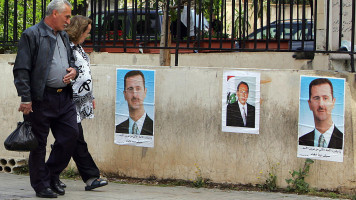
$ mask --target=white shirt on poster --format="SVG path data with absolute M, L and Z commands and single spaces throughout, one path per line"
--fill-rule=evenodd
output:
M 323 134 L 326 144 L 325 144 L 326 146 L 324 147 L 328 147 L 331 137 L 332 134 L 334 130 L 334 126 L 335 128 L 334 122 L 331 127 L 324 133 Z M 319 143 L 319 138 L 321 134 L 316 128 L 315 129 L 314 134 L 315 132 L 314 142 L 314 146 L 317 147 Z
M 140 119 L 136 121 L 136 122 L 138 129 L 138 135 L 140 135 L 142 129 L 146 116 L 146 112 L 145 112 Z M 132 132 L 132 128 L 135 121 L 130 117 L 129 118 L 129 134 L 133 134 Z

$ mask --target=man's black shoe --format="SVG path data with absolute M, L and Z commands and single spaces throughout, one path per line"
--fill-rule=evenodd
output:
M 66 188 L 66 184 L 65 184 L 60 180 L 59 179 L 59 183 L 62 188 Z
M 58 181 L 52 181 L 51 184 L 51 189 L 56 193 L 60 195 L 64 195 L 65 194 L 65 190 L 61 187 Z
M 42 198 L 57 198 L 57 194 L 54 192 L 49 188 L 46 188 L 41 191 L 39 192 L 36 192 L 36 196 Z

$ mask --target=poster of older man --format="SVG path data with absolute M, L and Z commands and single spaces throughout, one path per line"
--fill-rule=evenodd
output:
M 258 73 L 242 71 L 225 71 L 223 75 L 223 84 L 222 107 L 222 131 L 229 132 L 243 133 L 258 134 L 259 130 L 260 90 L 260 74 Z

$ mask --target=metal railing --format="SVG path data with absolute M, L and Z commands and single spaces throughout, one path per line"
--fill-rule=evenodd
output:
M 267 1 L 253 0 L 201 0 L 197 1 L 185 0 L 154 0 L 150 1 L 136 0 L 94 0 L 86 1 L 72 0 L 73 10 L 72 15 L 79 14 L 88 16 L 93 19 L 94 24 L 92 28 L 91 36 L 84 45 L 88 51 L 135 52 L 148 53 L 158 53 L 160 49 L 167 49 L 178 57 L 179 53 L 190 52 L 242 52 L 253 51 L 264 52 L 268 51 L 289 52 L 332 53 L 351 55 L 351 69 L 354 73 L 355 37 L 355 1 L 347 0 L 341 0 L 336 3 L 329 0 L 322 1 L 304 0 L 271 0 Z M 44 17 L 45 9 L 50 0 L 19 0 L 15 1 L 1 0 L 0 7 L 0 51 L 15 50 L 22 31 L 40 21 Z M 326 7 L 325 19 L 318 19 L 317 10 L 319 5 Z M 321 28 L 317 26 L 317 22 L 325 22 L 326 26 Z M 317 46 L 318 38 L 325 38 L 321 45 Z M 342 14 L 347 9 L 347 13 L 351 13 L 350 18 Z M 161 32 L 172 32 L 171 38 L 166 34 Z

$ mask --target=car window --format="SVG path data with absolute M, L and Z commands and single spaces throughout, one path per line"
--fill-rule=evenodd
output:
M 150 15 L 138 15 L 137 18 L 136 30 L 137 34 L 144 34 L 146 30 L 149 35 L 154 34 L 155 34 L 155 32 L 156 20 L 154 15 L 148 14 Z
M 115 27 L 115 15 L 113 11 L 105 15 L 103 13 L 101 16 L 101 27 L 99 27 L 99 16 L 97 13 L 95 16 L 95 32 L 101 31 L 106 39 L 113 39 L 116 34 L 118 38 L 123 37 L 124 32 L 126 33 L 126 37 L 130 38 L 133 37 L 140 37 L 147 34 L 151 37 L 155 36 L 155 35 L 159 36 L 161 29 L 161 18 L 160 13 L 152 12 L 148 14 L 144 12 L 140 13 L 135 12 L 135 16 L 133 11 L 127 10 L 126 23 L 125 22 L 124 12 L 120 10 L 117 14 L 117 33 L 114 33 Z M 135 35 L 132 31 L 136 30 Z M 124 30 L 126 26 L 127 30 Z M 134 21 L 136 22 L 134 26 Z
M 267 33 L 268 29 L 266 25 L 265 27 L 262 28 L 264 29 L 259 29 L 257 30 L 256 39 L 266 39 L 267 37 Z M 276 26 L 272 25 L 269 30 L 270 31 L 269 38 L 275 38 L 276 32 Z M 255 38 L 254 33 L 252 33 L 249 35 L 249 39 L 253 39 Z
M 293 27 L 293 40 L 302 40 L 303 38 L 303 34 L 302 23 L 298 23 L 300 24 L 294 24 Z M 305 36 L 304 40 L 312 40 L 313 38 L 312 24 L 310 23 L 306 23 L 304 31 Z
M 280 27 L 278 31 L 278 35 L 276 35 L 277 31 L 276 24 L 276 22 L 272 22 L 269 29 L 270 33 L 269 39 L 277 39 L 277 36 L 279 36 L 279 39 L 290 39 L 290 38 L 292 34 L 292 40 L 302 40 L 302 36 L 303 32 L 302 27 L 302 23 L 300 22 L 293 22 L 291 31 L 290 23 L 289 22 L 285 23 L 280 23 L 278 27 Z M 311 40 L 315 37 L 313 37 L 312 25 L 309 20 L 306 24 L 304 31 L 305 33 L 305 40 Z M 267 39 L 267 33 L 268 29 L 266 25 L 264 27 L 257 30 L 256 33 L 256 39 Z M 255 39 L 254 33 L 250 33 L 248 37 L 250 39 Z
M 113 31 L 115 27 L 114 15 L 111 15 L 110 20 L 109 18 L 109 23 L 107 23 L 107 25 L 106 30 L 111 31 Z M 117 29 L 119 30 L 123 30 L 124 20 L 124 16 L 118 16 L 117 25 Z
M 289 24 L 285 24 L 283 25 L 282 23 L 281 28 L 280 40 L 281 39 L 290 39 L 290 34 L 291 36 L 290 31 L 291 33 L 290 28 Z

